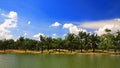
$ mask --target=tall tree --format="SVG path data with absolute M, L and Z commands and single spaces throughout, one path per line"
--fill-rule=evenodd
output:
M 67 41 L 66 42 L 68 46 L 68 47 L 72 54 L 72 50 L 74 45 L 75 35 L 71 33 L 72 34 L 68 34 L 65 38 Z
M 40 45 L 41 53 L 43 53 L 44 48 L 46 44 L 46 37 L 45 37 L 41 35 L 40 36 Z
M 47 49 L 48 51 L 52 48 L 52 44 L 53 42 L 52 37 L 47 37 L 46 40 Z
M 24 37 L 19 37 L 18 41 L 17 39 L 17 44 L 19 49 L 23 49 L 24 45 Z
M 118 48 L 119 50 L 120 48 L 120 31 L 116 32 L 116 34 L 114 36 L 114 43 L 113 41 L 114 45 L 114 52 L 116 52 Z
M 8 39 L 8 44 L 9 44 L 8 48 L 10 49 L 14 49 L 15 48 L 15 44 L 13 39 Z
M 80 47 L 81 53 L 85 42 L 86 32 L 80 31 L 78 34 L 78 38 Z
M 93 50 L 94 53 L 95 51 L 95 50 L 97 46 L 99 43 L 99 36 L 98 38 L 97 34 L 91 34 L 90 36 L 91 46 Z
M 100 45 L 102 45 L 104 51 L 106 48 L 108 52 L 109 50 L 109 49 L 113 47 L 113 40 L 114 42 L 113 38 L 114 40 L 114 35 L 110 33 L 112 31 L 109 29 L 105 29 L 106 34 L 101 35 L 100 38 L 100 42 L 101 40 Z
M 5 54 L 7 48 L 9 44 L 8 43 L 8 39 L 7 41 L 6 39 L 2 41 L 2 48 L 4 51 Z
M 85 33 L 85 38 L 84 42 L 85 40 L 84 45 L 85 49 L 87 52 L 90 47 L 90 42 L 91 44 L 90 39 L 90 33 Z

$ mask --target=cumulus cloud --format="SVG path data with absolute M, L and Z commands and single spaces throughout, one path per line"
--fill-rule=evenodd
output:
M 12 19 L 17 20 L 17 13 L 13 11 L 10 11 L 8 15 L 9 18 Z
M 32 24 L 31 23 L 31 21 L 28 21 L 28 25 Z
M 109 33 L 117 33 L 115 32 L 120 31 L 120 18 L 116 18 L 116 19 L 107 20 L 103 20 L 91 22 L 85 22 L 78 27 L 80 27 L 88 29 L 92 29 L 97 30 L 95 32 L 99 35 L 106 34 L 105 29 L 110 29 L 112 31 Z
M 63 25 L 63 28 L 69 28 L 75 26 L 71 23 L 67 23 Z
M 58 36 L 56 34 L 52 34 L 52 38 L 56 38 Z
M 98 35 L 106 34 L 105 29 L 110 29 L 112 31 L 109 33 L 113 34 L 117 32 L 118 31 L 120 31 L 120 25 L 111 24 L 107 24 L 109 25 L 106 25 L 98 29 L 96 32 Z
M 82 22 L 84 23 L 79 26 L 80 27 L 90 29 L 98 29 L 105 26 L 106 25 L 110 24 L 111 25 L 117 24 L 120 25 L 120 19 L 118 18 L 114 19 L 108 20 L 103 20 L 90 22 Z
M 67 23 L 63 25 L 63 28 L 69 29 L 70 34 L 71 33 L 78 34 L 79 30 L 80 31 L 86 32 L 86 30 L 78 27 L 79 26 L 74 25 L 71 23 Z
M 32 36 L 35 38 L 39 38 L 41 36 L 39 35 L 46 36 L 42 33 L 39 33 Z
M 13 36 L 14 35 L 8 34 L 3 33 L 5 32 L 1 32 L 0 35 L 0 39 L 11 39 Z
M 17 27 L 17 19 L 18 17 L 17 12 L 11 11 L 10 10 L 9 14 L 7 14 L 1 13 L 5 15 L 2 15 L 5 17 L 4 21 L 1 25 L 0 23 L 0 36 L 1 38 L 0 39 L 9 39 L 13 38 L 13 35 L 11 34 L 11 30 L 9 30 Z
M 52 24 L 51 27 L 57 27 L 61 25 L 59 22 L 56 22 Z

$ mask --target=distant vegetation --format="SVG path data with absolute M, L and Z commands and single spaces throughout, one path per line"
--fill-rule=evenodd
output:
M 71 52 L 76 51 L 74 50 L 79 50 L 79 52 L 83 52 L 83 50 L 87 52 L 87 51 L 92 50 L 92 52 L 95 52 L 97 48 L 97 50 L 103 50 L 101 51 L 107 50 L 108 52 L 111 48 L 112 50 L 112 51 L 116 52 L 120 50 L 120 31 L 119 31 L 114 34 L 109 33 L 112 31 L 108 29 L 105 30 L 106 32 L 107 33 L 100 36 L 96 35 L 98 34 L 94 34 L 83 32 L 79 32 L 78 35 L 77 35 L 70 33 L 66 35 L 64 39 L 60 38 L 45 37 L 40 35 L 40 41 L 27 38 L 21 37 L 15 41 L 13 39 L 5 40 L 7 39 L 3 40 L 0 40 L 0 50 L 4 50 L 4 52 L 8 49 L 23 50 L 26 52 L 28 50 L 40 51 L 42 54 L 44 50 L 48 50 L 48 53 L 50 49 L 51 50 L 58 51 L 59 52 L 63 50 L 67 50 Z

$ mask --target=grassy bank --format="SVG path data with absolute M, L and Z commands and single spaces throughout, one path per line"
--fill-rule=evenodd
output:
M 116 54 L 120 54 L 120 52 L 109 51 L 105 50 L 106 51 L 98 50 L 94 51 L 96 52 L 92 52 L 92 50 L 86 51 L 84 49 L 82 53 L 79 51 L 81 50 L 76 50 L 72 52 L 67 50 L 63 50 L 59 51 L 51 50 L 47 51 L 49 50 L 45 50 L 44 49 L 43 54 Z M 5 50 L 0 50 L 0 53 L 24 53 L 37 54 L 42 54 L 41 51 L 36 51 L 28 50 L 24 51 L 26 50 L 7 50 L 3 51 Z

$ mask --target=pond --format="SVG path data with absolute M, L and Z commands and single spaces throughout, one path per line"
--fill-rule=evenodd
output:
M 63 54 L 65 55 L 51 54 L 0 54 L 0 68 L 120 68 L 120 55 L 116 55 L 104 54 L 91 54 L 93 55 L 85 54 L 79 54 L 71 55 L 67 55 Z

